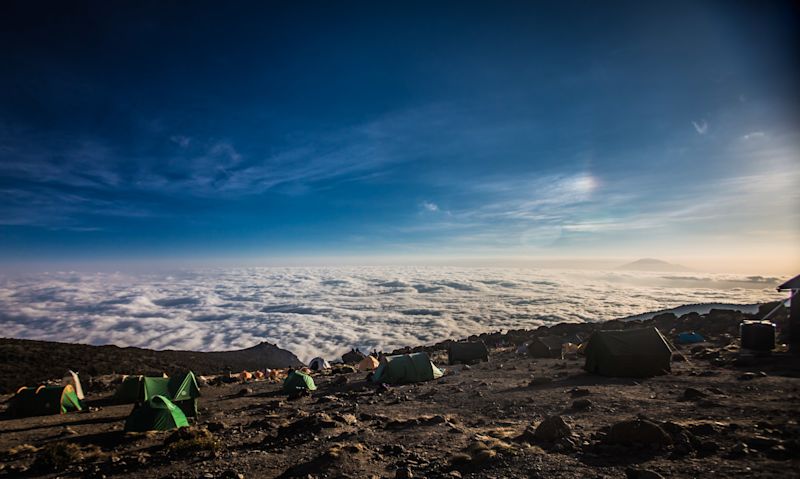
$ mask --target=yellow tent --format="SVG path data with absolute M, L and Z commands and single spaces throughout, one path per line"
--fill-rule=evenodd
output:
M 359 371 L 370 371 L 376 369 L 380 364 L 377 358 L 373 356 L 367 356 L 358 363 L 357 367 Z

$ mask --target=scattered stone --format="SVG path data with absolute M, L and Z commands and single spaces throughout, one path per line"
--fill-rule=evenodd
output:
M 697 402 L 697 406 L 701 408 L 711 408 L 719 407 L 723 406 L 719 403 L 709 399 L 702 399 Z
M 751 452 L 747 445 L 743 442 L 739 442 L 731 448 L 728 455 L 732 458 L 738 458 L 746 456 L 750 454 Z
M 184 427 L 178 429 L 163 441 L 168 453 L 189 453 L 204 450 L 215 450 L 218 446 L 213 434 L 206 428 L 202 427 Z
M 68 435 L 70 436 L 75 435 L 78 433 L 74 429 L 68 426 L 65 426 L 62 430 L 62 435 Z
M 356 416 L 352 414 L 338 414 L 333 418 L 336 420 L 340 422 L 344 423 L 348 425 L 353 425 L 357 423 L 358 422 Z
M 453 455 L 450 459 L 450 463 L 453 465 L 459 465 L 466 464 L 471 462 L 472 458 L 469 454 L 463 453 L 458 453 Z
M 294 391 L 288 395 L 287 400 L 290 401 L 295 401 L 303 398 L 310 397 L 311 397 L 311 393 L 309 390 L 305 389 L 299 389 L 295 391 Z
M 252 388 L 241 388 L 243 389 L 239 390 L 236 396 L 241 397 L 252 395 L 254 391 L 253 390 Z
M 384 383 L 380 383 L 376 388 L 376 394 L 381 394 L 386 393 L 391 391 L 391 387 L 388 384 Z
M 397 456 L 405 453 L 406 451 L 405 447 L 399 444 L 388 444 L 383 447 L 382 452 L 385 454 L 389 454 Z
M 701 442 L 698 449 L 705 455 L 708 455 L 716 453 L 720 447 L 717 443 L 713 441 L 708 440 Z
M 773 459 L 780 460 L 789 459 L 790 455 L 789 450 L 784 446 L 779 444 L 772 447 L 765 452 L 769 457 Z
M 318 433 L 323 429 L 330 428 L 334 428 L 338 426 L 337 422 L 331 418 L 327 413 L 316 413 L 311 415 L 301 418 L 289 424 L 278 429 L 278 436 L 287 436 L 301 434 L 314 434 Z
M 744 442 L 749 448 L 761 450 L 770 448 L 780 444 L 779 440 L 761 435 L 754 435 L 756 436 L 751 436 L 744 439 Z
M 673 451 L 678 455 L 684 455 L 689 454 L 700 447 L 700 441 L 686 428 L 678 424 L 671 422 L 665 422 L 660 426 L 670 435 L 673 445 Z
M 221 421 L 212 421 L 214 422 L 210 422 L 206 423 L 206 427 L 210 432 L 215 433 L 223 430 L 227 428 L 227 424 Z
M 683 400 L 691 401 L 695 401 L 706 397 L 707 395 L 703 392 L 695 388 L 690 387 L 685 390 L 682 396 Z
M 573 397 L 582 397 L 587 396 L 591 394 L 590 390 L 585 388 L 574 388 L 569 391 L 569 394 Z
M 606 437 L 607 443 L 628 446 L 649 446 L 660 448 L 670 445 L 672 441 L 670 436 L 664 429 L 654 422 L 644 419 L 635 419 L 619 422 L 612 425 Z
M 550 377 L 544 376 L 534 376 L 529 383 L 529 386 L 533 386 L 550 383 L 554 380 Z
M 627 479 L 664 479 L 664 476 L 654 471 L 647 469 L 643 469 L 627 468 L 625 472 Z
M 756 379 L 758 377 L 762 377 L 757 374 L 752 372 L 746 372 L 741 375 L 737 377 L 738 380 L 745 381 Z
M 400 468 L 396 471 L 395 475 L 395 479 L 411 479 L 414 477 L 412 472 L 410 468 L 406 467 L 402 468 Z
M 76 444 L 63 442 L 58 442 L 49 444 L 40 450 L 37 455 L 33 465 L 35 469 L 50 471 L 59 471 L 81 460 L 83 456 L 80 449 Z
M 687 428 L 694 434 L 700 436 L 707 436 L 715 434 L 717 432 L 717 428 L 713 424 L 709 423 L 702 423 L 698 424 L 693 424 Z
M 349 380 L 346 376 L 338 376 L 333 382 L 333 384 L 338 385 L 348 384 Z
M 593 408 L 593 403 L 588 399 L 582 398 L 574 401 L 571 406 L 573 410 L 585 410 Z

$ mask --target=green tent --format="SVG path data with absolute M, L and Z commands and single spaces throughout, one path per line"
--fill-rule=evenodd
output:
M 664 374 L 670 371 L 672 350 L 667 342 L 656 327 L 639 329 L 597 331 L 591 336 L 585 349 L 585 370 L 589 372 L 607 376 L 628 377 L 646 377 Z
M 43 386 L 20 388 L 10 401 L 9 410 L 11 416 L 22 417 L 58 414 L 62 414 L 74 411 L 81 411 L 83 407 L 72 385 L 56 386 Z
M 444 374 L 430 360 L 425 351 L 411 354 L 391 356 L 385 356 L 372 376 L 372 381 L 378 383 L 401 384 L 418 382 L 440 378 Z
M 174 404 L 167 398 L 161 395 L 156 395 L 142 405 L 135 406 L 133 410 L 126 420 L 124 430 L 127 432 L 141 432 L 153 430 L 164 431 L 189 426 L 186 416 L 180 408 Z
M 288 374 L 283 384 L 283 388 L 284 392 L 294 392 L 305 389 L 306 390 L 312 391 L 317 389 L 313 379 L 308 375 L 298 371 L 293 371 Z
M 116 391 L 112 399 L 115 404 L 132 404 L 138 401 L 143 376 L 126 376 Z
M 165 396 L 181 409 L 187 417 L 197 417 L 197 398 L 201 396 L 194 373 L 190 371 L 185 375 L 168 378 L 158 377 L 128 376 L 120 386 L 114 397 L 115 401 L 122 404 L 129 403 L 144 403 L 159 395 Z

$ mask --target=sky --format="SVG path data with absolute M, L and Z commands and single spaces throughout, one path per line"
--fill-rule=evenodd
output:
M 121 263 L 156 264 L 171 261 L 263 263 L 407 262 L 565 260 L 615 260 L 655 257 L 706 270 L 796 273 L 800 266 L 800 51 L 800 11 L 794 2 L 697 1 L 687 2 L 232 2 L 25 2 L 0 4 L 0 234 L 0 266 Z

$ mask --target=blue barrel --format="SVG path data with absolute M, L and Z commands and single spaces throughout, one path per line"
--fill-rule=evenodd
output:
M 776 328 L 775 324 L 769 321 L 743 321 L 740 326 L 741 348 L 756 351 L 772 351 L 775 347 Z

